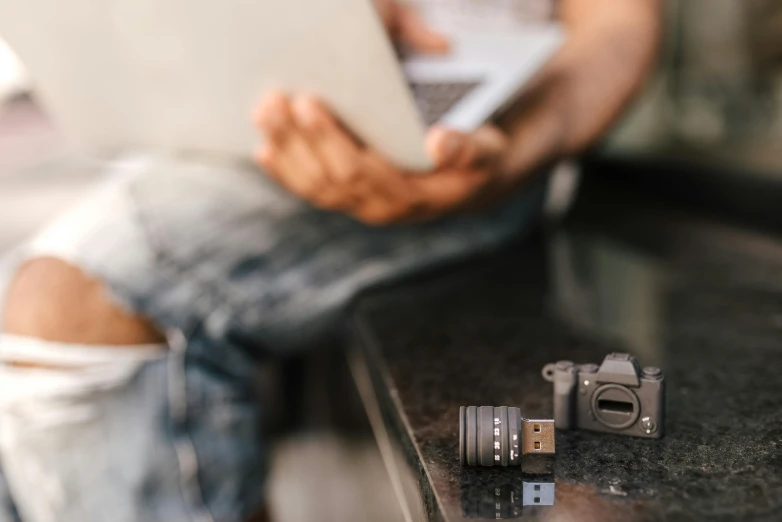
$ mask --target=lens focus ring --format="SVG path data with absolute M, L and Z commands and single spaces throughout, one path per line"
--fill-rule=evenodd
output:
M 460 410 L 460 460 L 462 465 L 473 466 L 511 466 L 520 464 L 519 447 L 520 440 L 521 414 L 519 408 L 508 407 L 472 406 L 466 407 L 462 406 Z

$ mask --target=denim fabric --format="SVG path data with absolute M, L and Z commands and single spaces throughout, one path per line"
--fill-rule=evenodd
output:
M 46 255 L 63 258 L 104 281 L 119 303 L 154 320 L 169 336 L 169 352 L 136 367 L 131 376 L 98 388 L 86 386 L 46 397 L 48 410 L 71 408 L 74 395 L 95 414 L 86 418 L 61 414 L 58 422 L 42 422 L 22 403 L 0 391 L 0 455 L 13 496 L 25 522 L 241 521 L 262 503 L 266 456 L 261 403 L 255 395 L 255 360 L 261 356 L 300 349 L 329 330 L 358 291 L 431 266 L 494 248 L 528 228 L 542 207 L 545 190 L 540 182 L 488 212 L 418 225 L 371 228 L 339 214 L 319 211 L 276 187 L 256 170 L 152 157 L 87 194 L 82 202 L 37 237 L 23 252 L 20 259 Z M 22 387 L 29 370 L 5 368 Z M 30 490 L 44 476 L 48 489 Z M 112 367 L 103 359 L 96 372 Z

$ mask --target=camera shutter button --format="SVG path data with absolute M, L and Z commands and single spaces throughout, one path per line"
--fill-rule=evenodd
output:
M 659 368 L 655 367 L 643 367 L 643 373 L 646 378 L 654 379 L 658 379 L 662 377 L 662 372 Z

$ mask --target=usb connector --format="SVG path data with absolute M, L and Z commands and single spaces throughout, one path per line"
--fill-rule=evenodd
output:
M 523 489 L 522 506 L 550 506 L 555 504 L 555 483 L 551 482 L 523 482 Z
M 522 455 L 531 455 L 535 454 L 546 455 L 555 455 L 555 427 L 554 420 L 536 420 L 522 419 Z

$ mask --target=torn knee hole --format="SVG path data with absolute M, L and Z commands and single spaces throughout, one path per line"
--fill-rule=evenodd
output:
M 164 337 L 150 320 L 130 313 L 115 303 L 103 282 L 86 274 L 79 268 L 56 258 L 36 258 L 24 264 L 12 281 L 6 298 L 2 320 L 3 331 L 7 333 L 38 338 L 56 342 L 96 345 L 140 345 L 164 342 Z

